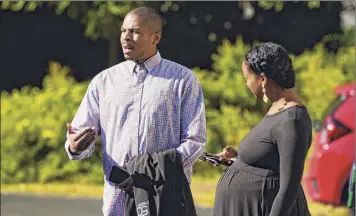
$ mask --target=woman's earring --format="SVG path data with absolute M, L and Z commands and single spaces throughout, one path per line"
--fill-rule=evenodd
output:
M 262 85 L 263 99 L 263 100 L 266 104 L 268 102 L 268 98 L 266 94 L 266 90 L 264 86 L 265 85 Z

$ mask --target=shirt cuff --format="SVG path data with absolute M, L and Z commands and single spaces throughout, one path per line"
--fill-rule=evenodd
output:
M 68 148 L 68 152 L 72 155 L 79 155 L 83 152 L 75 153 L 71 151 L 69 145 Z

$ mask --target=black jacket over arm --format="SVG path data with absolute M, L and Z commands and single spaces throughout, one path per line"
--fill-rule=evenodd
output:
M 162 152 L 154 153 L 147 153 L 135 156 L 128 162 L 126 169 L 114 167 L 110 176 L 110 180 L 118 184 L 119 188 L 123 189 L 128 195 L 126 200 L 125 215 L 130 216 L 196 216 L 195 206 L 193 200 L 189 184 L 183 171 L 181 160 L 175 149 L 171 149 Z M 123 171 L 127 172 L 127 176 L 123 178 Z

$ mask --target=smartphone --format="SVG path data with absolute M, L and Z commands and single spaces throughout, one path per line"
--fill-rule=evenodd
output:
M 220 158 L 214 154 L 206 152 L 204 152 L 204 153 L 200 158 L 200 160 L 204 161 L 208 161 L 210 163 L 215 166 L 219 166 L 221 165 L 228 166 L 232 165 L 234 161 L 228 159 L 224 159 Z

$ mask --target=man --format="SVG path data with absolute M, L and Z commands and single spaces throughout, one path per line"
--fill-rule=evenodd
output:
M 174 148 L 181 156 L 185 174 L 189 182 L 192 175 L 192 166 L 201 155 L 204 150 L 206 139 L 206 123 L 202 89 L 192 71 L 185 67 L 171 61 L 161 58 L 157 45 L 160 41 L 162 33 L 162 21 L 157 12 L 150 8 L 140 7 L 131 11 L 126 15 L 121 30 L 121 43 L 126 61 L 107 69 L 95 76 L 89 85 L 87 91 L 71 124 L 67 124 L 67 139 L 65 147 L 70 159 L 83 159 L 88 157 L 93 153 L 95 136 L 101 135 L 101 145 L 103 157 L 103 166 L 105 177 L 103 201 L 103 215 L 123 216 L 126 194 L 114 184 L 108 180 L 113 165 L 124 167 L 132 156 L 144 153 L 156 152 Z

